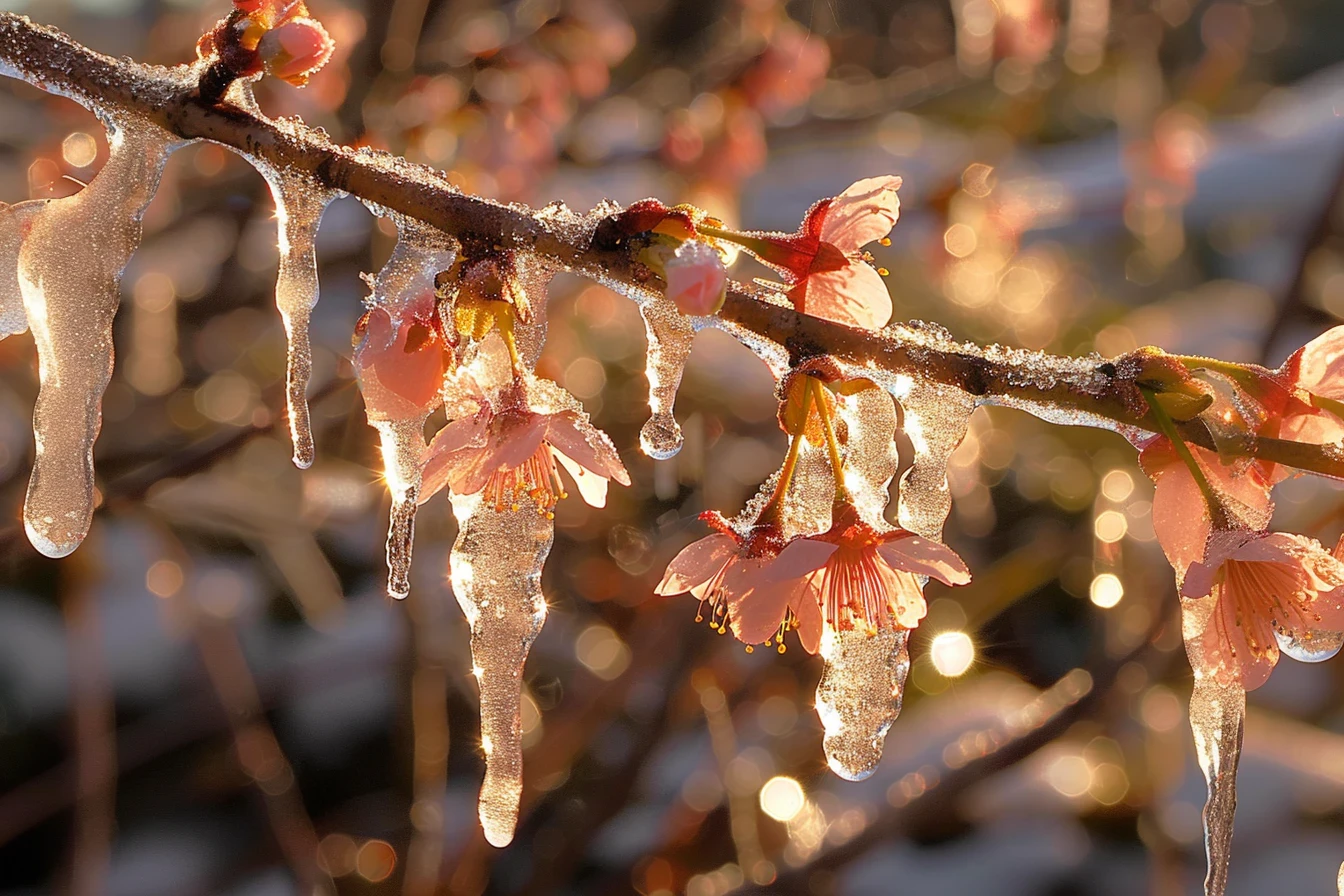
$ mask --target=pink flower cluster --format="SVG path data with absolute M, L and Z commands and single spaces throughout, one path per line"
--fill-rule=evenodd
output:
M 1262 459 L 1223 460 L 1217 452 L 1159 435 L 1141 441 L 1140 462 L 1154 481 L 1153 524 L 1159 541 L 1182 583 L 1181 596 L 1187 599 L 1185 637 L 1196 672 L 1252 690 L 1265 682 L 1281 654 L 1281 644 L 1316 645 L 1293 650 L 1295 657 L 1323 659 L 1334 653 L 1344 627 L 1344 563 L 1312 539 L 1266 529 L 1273 510 L 1272 487 L 1292 473 L 1284 467 Z M 1277 370 L 1218 364 L 1207 376 L 1219 388 L 1235 392 L 1235 400 L 1218 399 L 1204 415 L 1213 429 L 1226 425 L 1256 438 L 1287 439 L 1314 444 L 1344 444 L 1344 327 L 1336 327 L 1297 351 Z M 1213 608 L 1193 606 L 1189 601 L 1214 601 Z M 1189 365 L 1199 370 L 1201 359 L 1191 359 Z

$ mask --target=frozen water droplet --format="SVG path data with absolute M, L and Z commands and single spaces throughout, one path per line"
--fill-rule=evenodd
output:
M 25 310 L 38 352 L 40 388 L 34 411 L 35 459 L 24 508 L 25 528 L 34 547 L 51 558 L 71 553 L 85 537 L 92 518 L 95 488 L 92 450 L 101 425 L 101 399 L 113 369 L 112 322 L 120 301 L 120 275 L 140 241 L 142 214 L 156 191 L 164 163 L 176 145 L 172 137 L 151 124 L 118 121 L 109 127 L 109 157 L 105 165 L 81 193 L 46 202 L 31 215 L 18 257 L 17 272 Z
M 403 599 L 409 594 L 415 512 L 418 500 L 425 443 L 423 435 L 424 417 L 417 420 L 373 421 L 380 435 L 384 465 L 384 477 L 392 500 L 386 548 L 388 571 L 387 592 L 392 598 Z
M 673 413 L 676 394 L 681 382 L 685 365 L 692 348 L 695 332 L 691 319 L 681 315 L 670 301 L 660 298 L 640 305 L 641 314 L 645 322 L 648 341 L 646 372 L 649 385 L 649 404 L 652 416 L 641 430 L 641 448 L 649 456 L 656 459 L 667 459 L 677 454 L 683 443 L 682 433 Z
M 951 508 L 951 495 L 947 479 L 948 460 L 965 436 L 974 405 L 971 396 L 953 387 L 927 382 L 913 381 L 903 395 L 895 395 L 903 410 L 902 427 L 914 448 L 913 465 L 903 476 L 900 489 L 899 520 L 901 526 L 924 537 L 941 541 L 943 527 Z
M 1203 816 L 1208 867 L 1205 883 L 1205 896 L 1223 896 L 1226 888 L 1236 800 L 1236 777 L 1241 749 L 1245 711 L 1245 691 L 1237 685 L 1225 685 L 1197 672 L 1190 705 L 1190 719 L 1199 763 L 1207 782 L 1208 794 Z
M 295 178 L 275 176 L 268 177 L 276 207 L 278 230 L 279 265 L 275 296 L 276 306 L 282 317 L 288 340 L 286 383 L 288 411 L 295 465 L 304 470 L 312 465 L 315 455 L 306 395 L 312 368 L 309 328 L 310 317 L 319 297 L 315 242 L 320 220 L 327 205 L 335 198 L 335 194 L 317 188 L 309 182 Z
M 836 774 L 848 780 L 863 780 L 874 772 L 881 759 L 885 735 L 901 710 L 904 686 L 909 669 L 908 632 L 902 630 L 882 629 L 873 634 L 855 630 L 835 632 L 828 630 L 823 633 L 820 651 L 824 665 L 816 693 L 816 707 L 825 731 L 824 747 L 828 763 Z
M 450 573 L 455 596 L 470 626 L 472 659 L 480 687 L 481 739 L 487 765 L 479 799 L 479 816 L 487 841 L 500 848 L 512 840 L 517 821 L 522 785 L 521 701 L 523 667 L 545 620 L 547 608 L 540 586 L 541 571 L 554 539 L 553 521 L 532 509 L 499 512 L 481 502 L 481 495 L 450 496 L 460 530 L 450 556 Z
M 1340 896 L 1344 896 L 1344 864 L 1341 864 L 1337 877 L 1337 889 Z
M 1275 636 L 1281 650 L 1284 654 L 1300 662 L 1317 663 L 1333 658 L 1344 646 L 1344 632 L 1330 631 L 1312 631 L 1298 635 L 1276 629 Z

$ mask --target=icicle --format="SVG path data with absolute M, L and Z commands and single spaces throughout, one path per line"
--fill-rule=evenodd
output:
M 640 303 L 640 311 L 645 323 L 648 342 L 646 372 L 649 385 L 649 404 L 651 416 L 641 429 L 640 437 L 641 447 L 645 454 L 655 459 L 668 459 L 678 454 L 683 442 L 681 430 L 673 412 L 676 394 L 681 382 L 686 362 L 692 350 L 695 331 L 690 319 L 680 314 L 672 302 L 660 297 L 656 300 Z
M 974 405 L 971 396 L 953 387 L 927 382 L 912 381 L 903 392 L 894 395 L 903 410 L 902 428 L 914 447 L 913 465 L 903 476 L 900 489 L 899 522 L 901 526 L 924 537 L 941 541 L 944 523 L 951 509 L 951 495 L 947 480 L 947 467 L 950 456 L 965 437 Z
M 392 500 L 386 547 L 386 559 L 388 567 L 388 594 L 395 598 L 404 598 L 409 594 L 415 513 L 419 495 L 421 466 L 425 447 L 423 435 L 424 418 L 409 420 L 381 420 L 372 422 L 379 434 L 384 467 L 384 478 Z
M 479 798 L 479 816 L 487 841 L 499 848 L 511 842 L 517 822 L 522 786 L 521 701 L 523 667 L 530 649 L 544 624 L 547 608 L 540 586 L 541 571 L 554 539 L 553 521 L 533 508 L 499 512 L 482 503 L 480 494 L 451 497 L 459 532 L 450 557 L 450 571 L 453 590 L 470 626 L 473 670 L 480 684 L 481 741 L 486 760 L 486 771 Z
M 101 399 L 113 369 L 112 323 L 120 300 L 119 279 L 140 238 L 142 214 L 156 191 L 167 156 L 176 147 L 171 136 L 147 123 L 120 121 L 109 126 L 109 157 L 104 167 L 81 193 L 47 202 L 32 215 L 18 260 L 18 275 L 24 306 L 39 355 L 40 388 L 34 411 L 36 454 L 24 509 L 25 530 L 34 546 L 49 557 L 61 557 L 73 552 L 87 533 L 96 501 L 92 449 L 101 425 Z
M 1337 889 L 1340 896 L 1344 896 L 1344 864 L 1341 864 L 1337 877 Z
M 824 669 L 816 691 L 816 709 L 826 734 L 823 744 L 829 766 L 836 774 L 848 780 L 862 780 L 873 773 L 881 759 L 885 736 L 901 710 L 904 686 L 909 669 L 908 632 L 881 628 L 874 634 L 862 631 L 825 632 L 819 650 Z M 845 447 L 846 485 L 862 517 L 871 525 L 885 530 L 884 512 L 888 502 L 888 486 L 900 464 L 893 438 L 897 422 L 894 400 L 885 392 L 874 387 L 850 396 L 837 404 L 847 437 Z
M 856 630 L 833 632 L 828 628 L 823 634 L 819 652 L 824 661 L 823 672 L 816 691 L 816 709 L 825 729 L 824 748 L 830 768 L 840 777 L 853 781 L 863 780 L 873 773 L 881 760 L 885 735 L 901 711 L 904 686 L 909 669 L 908 632 L 881 628 L 874 634 Z
M 433 405 L 414 404 L 393 393 L 397 384 L 374 384 L 361 377 L 368 419 L 380 432 L 387 483 L 392 501 L 386 552 L 388 571 L 387 592 L 397 600 L 409 595 L 415 509 L 421 483 L 421 466 L 425 447 L 423 427 Z M 372 293 L 366 304 L 388 312 L 391 340 L 399 340 L 404 324 L 417 314 L 431 314 L 435 306 L 435 276 L 450 267 L 456 255 L 456 242 L 444 234 L 415 220 L 396 216 L 399 238 L 390 258 L 371 281 Z
M 1217 676 L 1203 671 L 1210 667 L 1201 653 L 1199 633 L 1212 623 L 1220 596 L 1216 593 L 1207 597 L 1181 600 L 1182 628 L 1188 654 L 1195 676 L 1189 713 L 1198 760 L 1209 789 L 1203 817 L 1208 868 L 1205 883 L 1205 896 L 1221 896 L 1225 892 L 1236 802 L 1236 778 L 1241 749 L 1246 703 L 1244 690 L 1240 685 L 1220 682 Z
M 1225 892 L 1236 802 L 1236 775 L 1241 749 L 1245 710 L 1245 691 L 1238 686 L 1222 685 L 1211 679 L 1197 675 L 1191 697 L 1190 719 L 1199 762 L 1208 786 L 1208 795 L 1203 814 L 1208 869 L 1205 882 L 1205 896 L 1221 896 Z
M 324 209 L 338 194 L 324 190 L 309 180 L 287 176 L 267 175 L 275 204 L 278 229 L 279 266 L 275 296 L 276 306 L 282 317 L 288 339 L 287 362 L 287 404 L 293 448 L 293 461 L 298 468 L 306 469 L 313 464 L 315 453 L 306 394 L 312 365 L 309 331 L 310 316 L 320 296 L 316 262 L 315 240 Z
M 26 222 L 46 204 L 46 200 L 32 200 L 11 205 L 0 203 L 0 339 L 26 331 L 28 323 L 18 276 L 18 261 Z

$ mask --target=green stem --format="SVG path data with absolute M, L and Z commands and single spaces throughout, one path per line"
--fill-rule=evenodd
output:
M 1157 401 L 1155 392 L 1146 388 L 1140 388 L 1163 435 L 1168 438 L 1178 455 L 1190 471 L 1208 507 L 1211 519 L 1215 528 L 1227 528 L 1227 516 L 1221 500 L 1209 482 L 1202 467 L 1180 434 L 1171 418 Z

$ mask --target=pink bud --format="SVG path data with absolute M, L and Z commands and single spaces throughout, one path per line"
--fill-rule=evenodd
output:
M 719 252 L 706 242 L 695 240 L 683 243 L 677 250 L 674 257 L 666 266 L 667 296 L 684 315 L 705 316 L 717 313 L 724 304 L 727 282 L 727 269 Z
M 304 85 L 310 76 L 324 66 L 330 58 L 334 49 L 334 42 L 320 23 L 310 18 L 295 18 L 264 34 L 258 44 L 258 52 L 268 73 L 296 86 Z

